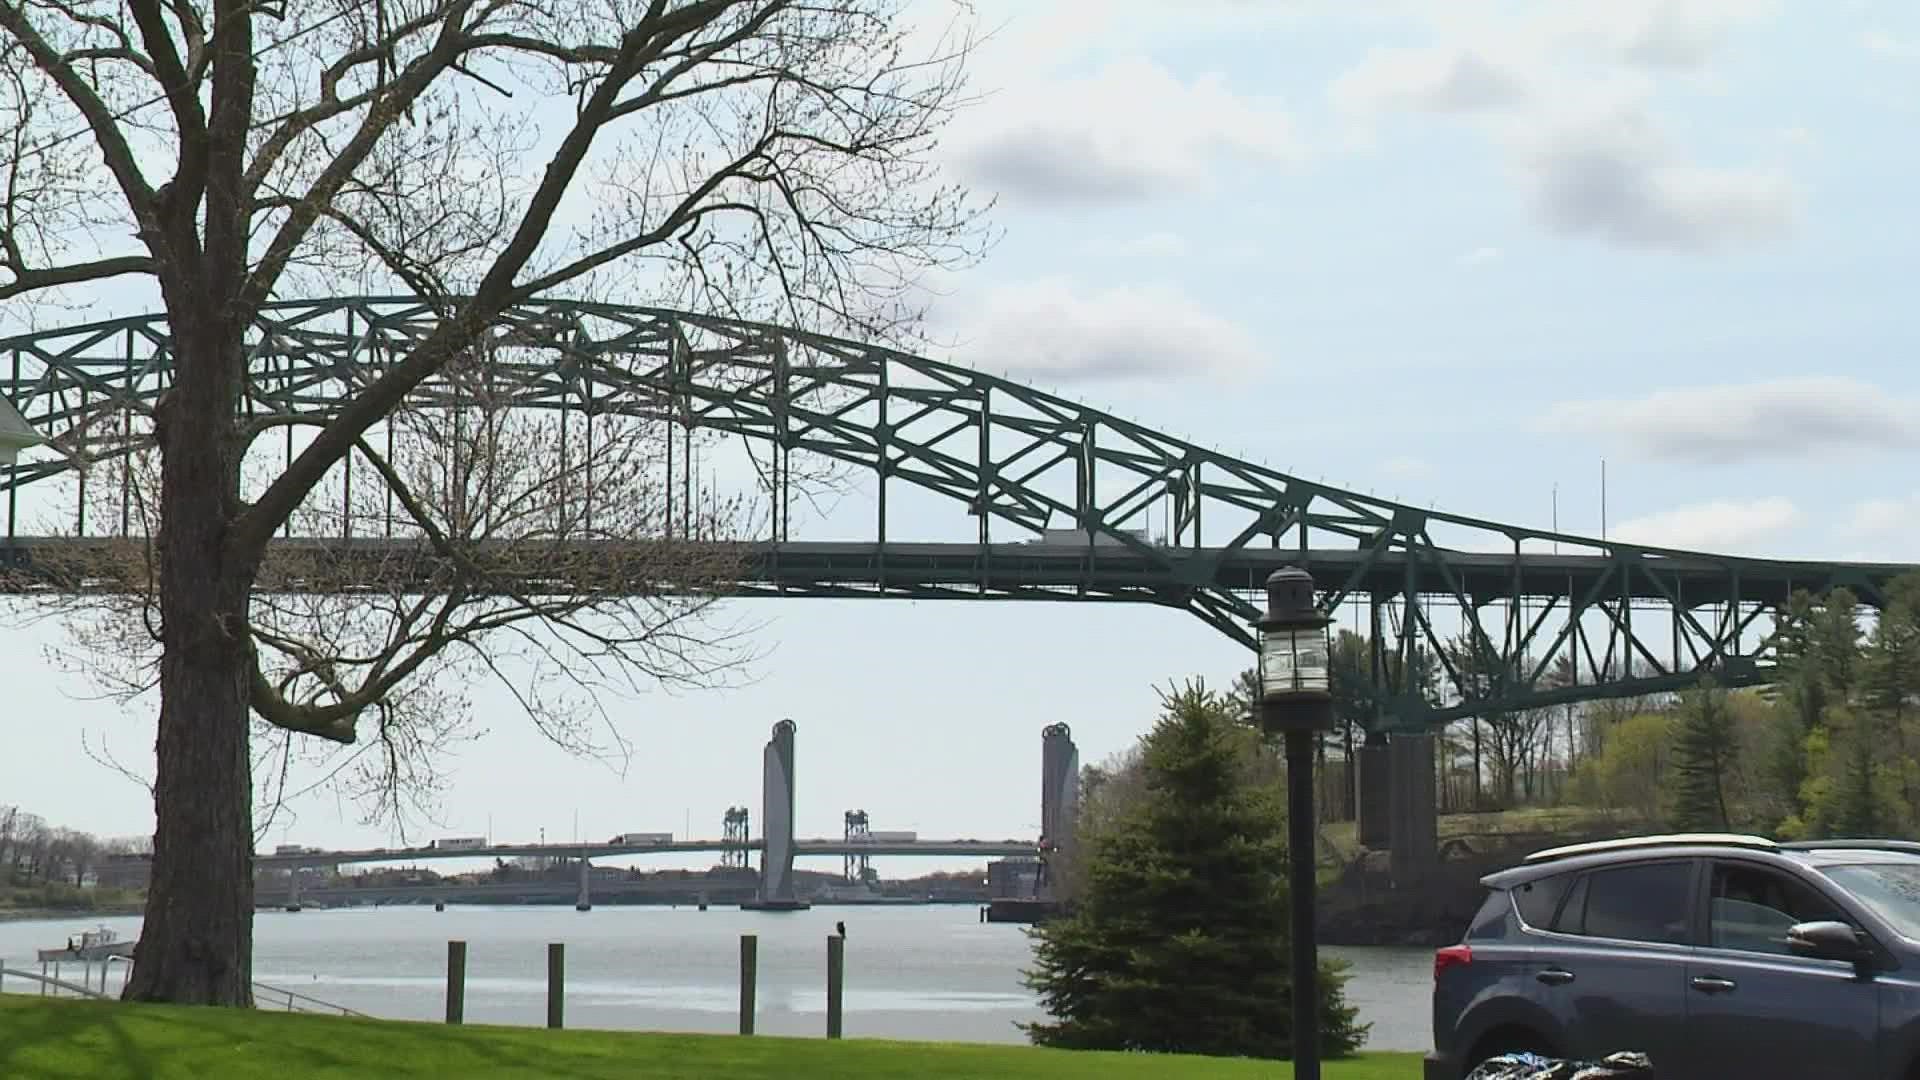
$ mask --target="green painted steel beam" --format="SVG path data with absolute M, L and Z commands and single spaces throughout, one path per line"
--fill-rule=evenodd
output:
M 880 479 L 874 544 L 789 543 L 748 553 L 738 590 L 753 595 L 1027 599 L 1148 603 L 1186 610 L 1245 646 L 1265 575 L 1281 565 L 1304 565 L 1322 585 L 1329 609 L 1360 603 L 1395 626 L 1397 655 L 1433 654 L 1452 682 L 1440 706 L 1403 702 L 1395 723 L 1428 725 L 1462 713 L 1678 688 L 1707 671 L 1736 686 L 1767 678 L 1766 650 L 1753 651 L 1754 629 L 1795 591 L 1848 585 L 1870 606 L 1883 602 L 1885 583 L 1910 567 L 1754 559 L 1650 547 L 1535 529 L 1386 500 L 1304 479 L 1002 377 L 873 345 L 787 328 L 666 310 L 546 298 L 510 309 L 463 365 L 482 374 L 489 399 L 568 415 L 617 415 L 674 425 L 686 438 L 664 482 L 682 504 L 693 495 L 692 429 L 739 437 L 772 453 L 767 483 L 774 538 L 788 540 L 790 457 L 798 452 Z M 0 393 L 48 443 L 0 474 L 7 539 L 17 535 L 17 493 L 151 445 L 152 407 L 169 382 L 173 345 L 164 317 L 148 314 L 0 339 Z M 330 416 L 352 391 L 399 362 L 438 325 L 435 308 L 413 297 L 344 297 L 268 304 L 251 330 L 245 416 Z M 887 489 L 902 482 L 938 494 L 977 520 L 977 544 L 900 544 L 888 533 Z M 0 564 L 13 588 L 89 588 L 35 571 L 41 541 L 0 540 Z M 421 385 L 409 404 L 434 409 L 472 402 L 478 382 L 446 373 Z M 1471 636 L 1480 673 L 1460 670 L 1443 651 L 1442 610 Z M 1569 687 L 1546 685 L 1553 658 L 1570 656 L 1587 678 Z M 428 584 L 435 555 L 378 565 Z M 99 529 L 75 508 L 77 545 Z M 1050 530 L 1079 530 L 1077 543 L 1008 543 L 1059 538 Z M 1166 535 L 1137 535 L 1159 519 Z M 367 570 L 391 555 L 368 552 Z

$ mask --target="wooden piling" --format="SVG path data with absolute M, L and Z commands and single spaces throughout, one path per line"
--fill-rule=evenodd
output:
M 757 935 L 743 934 L 740 939 L 739 1034 L 749 1036 L 754 1034 L 756 1015 L 757 967 Z
M 827 938 L 827 1037 L 831 1039 L 842 1038 L 843 1025 L 844 938 L 836 934 Z
M 560 943 L 549 943 L 547 952 L 548 976 L 547 1028 L 558 1029 L 563 1028 L 564 998 L 564 945 Z
M 452 1025 L 462 1024 L 464 1017 L 464 989 L 467 953 L 467 942 L 450 940 L 447 945 L 447 962 L 445 1012 L 445 1023 Z

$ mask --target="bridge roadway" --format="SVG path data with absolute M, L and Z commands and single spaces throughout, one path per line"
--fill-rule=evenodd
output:
M 1445 550 L 1443 572 L 1427 551 L 1357 548 L 1205 548 L 1115 544 L 1010 543 L 738 542 L 701 544 L 735 566 L 735 590 L 743 595 L 973 599 L 1118 600 L 1182 605 L 1196 587 L 1255 595 L 1274 568 L 1300 564 L 1340 597 L 1457 592 L 1479 605 L 1514 596 L 1567 597 L 1597 593 L 1667 603 L 1681 596 L 1688 607 L 1731 603 L 1781 605 L 1794 590 L 1846 585 L 1872 593 L 1910 567 L 1891 564 L 1840 564 L 1646 553 L 1645 573 L 1615 575 L 1619 562 L 1611 556 Z M 422 539 L 288 538 L 275 542 L 282 572 L 269 574 L 293 592 L 332 592 L 379 588 L 433 590 L 444 563 Z M 549 581 L 563 589 L 636 580 L 629 565 L 655 566 L 660 542 L 562 541 L 508 550 L 506 541 L 473 545 L 476 560 L 518 591 Z M 1 592 L 116 591 L 127 587 L 123 578 L 87 572 L 125 540 L 115 538 L 17 536 L 0 542 Z M 1641 550 L 1623 543 L 1618 552 Z
M 743 844 L 714 840 L 694 840 L 655 844 L 499 844 L 476 848 L 383 848 L 285 854 L 257 853 L 254 858 L 255 869 L 280 869 L 365 863 L 464 858 L 508 858 L 528 856 L 593 859 L 680 853 L 717 853 L 742 850 L 759 851 L 765 844 L 756 838 Z M 968 856 L 985 858 L 1036 854 L 1037 844 L 1033 841 L 927 840 L 884 842 L 852 842 L 836 838 L 795 840 L 795 857 L 894 856 Z

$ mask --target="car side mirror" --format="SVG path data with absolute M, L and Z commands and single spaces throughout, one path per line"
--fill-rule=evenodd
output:
M 1869 955 L 1867 944 L 1862 935 L 1851 926 L 1843 922 L 1822 920 L 1796 924 L 1787 930 L 1787 943 L 1793 954 L 1815 958 L 1855 962 L 1866 959 Z

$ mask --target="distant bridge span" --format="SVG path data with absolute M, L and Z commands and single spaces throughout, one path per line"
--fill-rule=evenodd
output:
M 744 595 L 1026 599 L 1143 602 L 1187 610 L 1246 646 L 1263 575 L 1280 564 L 1305 564 L 1325 591 L 1323 605 L 1357 615 L 1374 644 L 1371 667 L 1382 708 L 1373 729 L 1419 731 L 1461 715 L 1679 689 L 1710 672 L 1727 685 L 1751 685 L 1771 678 L 1770 622 L 1793 591 L 1846 586 L 1877 607 L 1888 581 L 1911 566 L 1773 561 L 1658 548 L 1521 527 L 1347 491 L 1252 463 L 1001 377 L 880 347 L 796 330 L 673 311 L 542 299 L 513 308 L 462 363 L 464 374 L 423 384 L 412 403 L 426 409 L 467 403 L 481 383 L 493 400 L 585 417 L 612 414 L 666 423 L 686 447 L 661 477 L 671 498 L 661 543 L 685 538 L 694 488 L 693 433 L 741 436 L 767 451 L 770 536 L 747 552 L 737 587 Z M 173 351 L 164 315 L 145 315 L 0 339 L 0 389 L 54 448 L 0 475 L 8 499 L 0 557 L 12 590 L 89 588 L 53 570 L 74 548 L 125 520 L 88 520 L 78 497 L 72 539 L 24 539 L 14 519 L 19 491 L 151 444 L 152 405 L 168 383 Z M 276 302 L 262 311 L 251 335 L 247 414 L 329 416 L 346 395 L 404 357 L 438 322 L 431 307 L 406 296 Z M 856 543 L 794 542 L 790 531 L 793 457 L 811 455 L 872 474 L 879 498 L 871 539 Z M 972 543 L 903 543 L 889 532 L 887 491 L 900 482 L 938 493 L 972 520 Z M 342 536 L 292 541 L 386 557 L 387 537 L 410 535 L 395 522 L 343 517 Z M 1426 700 L 1398 674 L 1423 655 L 1441 669 L 1441 701 Z M 618 548 L 561 544 L 573 567 L 618 564 Z M 379 573 L 425 576 L 437 554 L 422 549 Z M 1474 663 L 1459 666 L 1443 646 L 1455 631 L 1469 643 Z
M 692 854 L 764 849 L 764 841 L 756 838 L 743 844 L 714 840 L 694 840 L 649 844 L 499 844 L 476 848 L 438 848 L 366 849 L 279 854 L 255 854 L 255 869 L 283 869 L 371 863 L 410 863 L 427 860 L 534 857 L 604 859 L 669 854 Z M 877 856 L 940 856 L 988 858 L 1037 854 L 1036 841 L 935 840 L 855 842 L 831 838 L 795 840 L 795 856 L 843 857 L 849 854 Z

